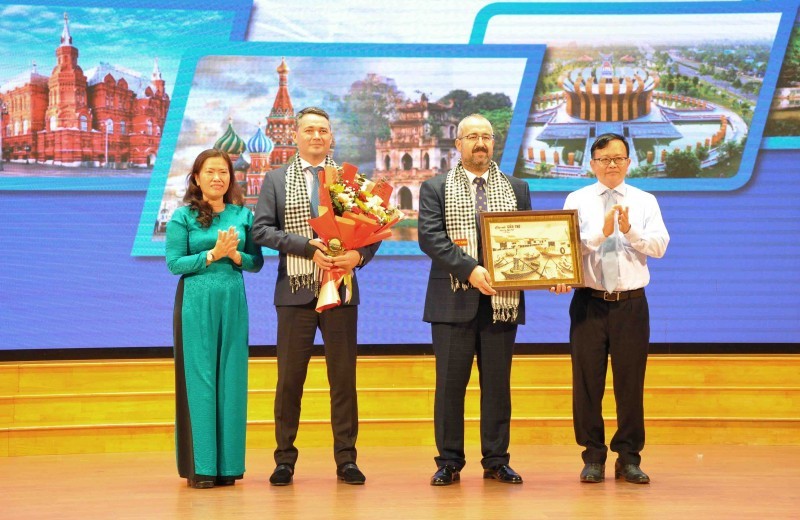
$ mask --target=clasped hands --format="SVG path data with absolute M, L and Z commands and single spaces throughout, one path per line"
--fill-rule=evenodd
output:
M 629 219 L 628 212 L 629 208 L 615 203 L 609 211 L 605 213 L 604 219 L 603 234 L 607 237 L 613 234 L 615 221 L 616 220 L 619 226 L 619 230 L 623 233 L 629 233 L 631 226 Z
M 215 261 L 219 260 L 225 257 L 229 258 L 237 265 L 241 265 L 241 255 L 238 250 L 238 246 L 240 241 L 236 227 L 232 226 L 225 230 L 218 230 L 217 241 L 211 251 Z
M 343 254 L 336 256 L 329 256 L 327 253 L 327 247 L 323 242 L 318 239 L 312 239 L 309 243 L 317 248 L 312 259 L 317 266 L 324 271 L 329 271 L 335 269 L 341 269 L 347 274 L 351 273 L 354 268 L 358 265 L 361 260 L 361 256 L 359 252 L 355 250 L 346 250 Z

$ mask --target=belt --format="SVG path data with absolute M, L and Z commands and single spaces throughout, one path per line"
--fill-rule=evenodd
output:
M 592 297 L 604 300 L 610 302 L 614 302 L 643 297 L 645 293 L 644 287 L 636 290 L 624 291 L 608 292 L 590 289 L 590 293 Z

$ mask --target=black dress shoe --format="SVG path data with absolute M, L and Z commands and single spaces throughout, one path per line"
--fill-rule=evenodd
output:
M 214 482 L 215 486 L 230 486 L 235 485 L 236 480 L 243 478 L 242 474 L 237 476 L 216 476 Z
M 504 483 L 513 484 L 520 484 L 523 482 L 522 477 L 518 474 L 508 465 L 500 465 L 490 469 L 484 469 L 483 479 L 494 479 Z
M 650 483 L 650 479 L 648 475 L 643 472 L 638 464 L 622 464 L 618 459 L 615 464 L 615 478 L 619 480 L 622 476 L 627 482 L 639 484 L 646 484 Z
M 601 463 L 586 463 L 580 475 L 580 481 L 586 483 L 598 483 L 604 481 L 605 464 Z
M 337 467 L 337 475 L 340 480 L 347 484 L 354 485 L 364 485 L 366 478 L 355 463 L 346 463 Z
M 438 469 L 431 479 L 431 485 L 436 486 L 444 486 L 449 485 L 460 480 L 460 471 L 453 466 L 445 465 Z
M 215 477 L 197 475 L 193 478 L 187 478 L 187 482 L 188 486 L 197 489 L 204 489 L 213 488 L 215 485 Z
M 276 486 L 285 486 L 292 483 L 294 470 L 293 467 L 287 464 L 278 464 L 269 479 L 271 485 Z

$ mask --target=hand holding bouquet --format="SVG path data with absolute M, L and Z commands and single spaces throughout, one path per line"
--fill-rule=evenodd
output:
M 331 256 L 340 255 L 349 250 L 357 249 L 380 241 L 391 236 L 391 227 L 403 218 L 403 213 L 390 205 L 389 200 L 393 188 L 384 181 L 372 182 L 363 175 L 358 173 L 356 166 L 344 162 L 340 170 L 327 165 L 320 174 L 319 208 L 318 217 L 309 219 L 309 223 L 319 237 L 327 246 L 327 254 Z M 324 273 L 316 310 L 319 312 L 342 304 L 338 293 L 339 286 L 344 282 L 346 286 L 346 301 L 351 300 L 352 274 L 338 267 Z

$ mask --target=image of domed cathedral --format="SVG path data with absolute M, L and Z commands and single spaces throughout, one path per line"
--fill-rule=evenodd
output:
M 417 102 L 403 98 L 395 103 L 394 115 L 386 121 L 389 131 L 388 139 L 376 138 L 371 142 L 364 142 L 365 146 L 374 146 L 374 160 L 359 166 L 361 172 L 372 178 L 384 179 L 394 187 L 389 203 L 406 212 L 408 224 L 395 230 L 394 240 L 416 239 L 416 219 L 419 203 L 419 189 L 422 182 L 453 167 L 458 160 L 454 143 L 458 120 L 452 113 L 453 101 L 430 101 L 423 92 Z M 272 107 L 264 125 L 258 123 L 255 130 L 245 130 L 242 123 L 235 125 L 230 117 L 226 127 L 213 144 L 213 148 L 227 153 L 233 162 L 235 179 L 241 185 L 246 205 L 254 210 L 257 203 L 264 174 L 287 163 L 298 150 L 291 137 L 296 125 L 295 114 L 289 90 L 288 77 L 291 69 L 283 58 L 277 69 L 279 84 Z M 163 237 L 168 221 L 175 209 L 180 206 L 184 188 L 179 177 L 180 189 L 166 189 L 154 230 L 154 236 Z M 369 87 L 374 82 L 391 84 L 391 80 L 369 73 L 366 80 L 355 82 L 350 91 Z M 338 114 L 331 113 L 332 123 L 337 130 Z M 337 132 L 335 130 L 331 153 L 335 156 Z
M 214 144 L 213 148 L 228 153 L 233 163 L 235 181 L 239 183 L 245 196 L 245 204 L 253 211 L 257 202 L 264 174 L 269 171 L 284 164 L 279 158 L 273 158 L 273 152 L 276 148 L 275 143 L 271 138 L 267 136 L 260 123 L 257 126 L 257 130 L 245 142 L 234 130 L 232 121 L 229 121 L 227 128 L 223 134 Z
M 287 163 L 296 152 L 297 148 L 292 139 L 292 134 L 296 127 L 295 115 L 288 88 L 288 75 L 290 70 L 284 58 L 276 70 L 279 77 L 279 84 L 272 108 L 266 119 L 266 130 L 258 123 L 255 131 L 246 141 L 237 134 L 230 119 L 225 131 L 214 144 L 212 148 L 227 152 L 233 162 L 235 178 L 240 185 L 245 196 L 245 204 L 253 211 L 259 196 L 264 174 Z
M 458 121 L 470 113 L 484 113 L 494 124 L 497 147 L 494 157 L 499 160 L 513 110 L 511 98 L 506 92 L 483 90 L 475 94 L 463 88 L 454 89 L 434 101 L 428 93 L 416 89 L 417 97 L 411 99 L 400 90 L 392 77 L 370 72 L 356 79 L 329 84 L 322 83 L 318 90 L 310 90 L 304 86 L 310 76 L 304 66 L 308 58 L 295 61 L 296 97 L 306 105 L 320 104 L 330 115 L 333 132 L 332 156 L 339 164 L 346 162 L 356 165 L 361 173 L 373 180 L 384 180 L 393 187 L 389 202 L 404 212 L 407 218 L 393 229 L 393 240 L 416 240 L 419 191 L 422 182 L 455 166 L 459 160 L 455 144 Z M 209 108 L 216 116 L 212 118 L 205 109 L 187 110 L 154 225 L 153 238 L 157 241 L 163 240 L 167 223 L 176 209 L 181 206 L 186 187 L 186 173 L 198 151 L 209 148 L 225 151 L 233 162 L 235 179 L 243 189 L 246 206 L 255 209 L 265 173 L 287 164 L 297 151 L 292 136 L 296 128 L 295 112 L 289 86 L 290 68 L 284 57 L 276 68 L 278 80 L 274 96 L 264 96 L 253 92 L 249 78 L 243 77 L 241 90 L 232 85 L 228 103 L 220 107 L 219 78 L 213 74 L 195 79 L 204 87 L 194 87 L 198 93 L 193 106 Z M 226 67 L 239 62 L 256 69 L 253 64 L 266 65 L 268 57 L 248 57 L 226 61 Z M 267 115 L 262 117 L 265 100 L 273 104 Z M 402 67 L 398 67 L 398 74 L 411 74 Z M 424 82 L 412 84 L 425 88 Z
M 292 134 L 296 127 L 295 115 L 288 89 L 288 75 L 290 70 L 284 58 L 276 70 L 279 77 L 278 89 L 271 109 L 266 119 L 266 130 L 259 121 L 254 132 L 245 139 L 238 134 L 230 117 L 226 129 L 213 144 L 213 148 L 227 153 L 233 163 L 235 181 L 239 183 L 245 196 L 245 205 L 254 211 L 259 196 L 264 174 L 287 163 L 297 150 L 292 138 Z M 154 237 L 163 238 L 166 230 L 166 225 L 175 210 L 180 207 L 185 188 L 180 174 L 180 188 L 166 188 L 154 228 Z
M 730 166 L 729 157 L 747 137 L 748 127 L 746 121 L 735 111 L 720 104 L 665 89 L 663 80 L 652 61 L 626 54 L 616 59 L 612 53 L 599 53 L 594 57 L 588 54 L 563 62 L 553 76 L 557 87 L 536 96 L 527 123 L 516 173 L 520 177 L 559 178 L 577 178 L 590 176 L 590 145 L 598 135 L 611 132 L 626 136 L 631 149 L 630 175 L 650 178 L 699 176 L 702 170 L 715 169 L 715 176 L 732 176 L 738 169 L 738 165 Z M 673 158 L 687 159 L 695 166 L 692 171 L 675 172 L 670 170 L 671 164 L 685 164 Z M 727 168 L 717 164 L 725 159 Z

